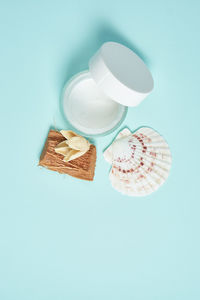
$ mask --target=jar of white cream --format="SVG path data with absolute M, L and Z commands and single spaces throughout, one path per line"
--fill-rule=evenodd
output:
M 153 79 L 151 74 L 142 60 L 130 49 L 118 43 L 112 42 L 107 42 L 101 46 L 99 50 L 91 59 L 89 63 L 89 70 L 81 72 L 70 79 L 64 87 L 62 95 L 63 110 L 65 116 L 75 130 L 81 134 L 88 136 L 105 135 L 115 130 L 122 122 L 125 118 L 128 106 L 136 106 L 153 90 Z

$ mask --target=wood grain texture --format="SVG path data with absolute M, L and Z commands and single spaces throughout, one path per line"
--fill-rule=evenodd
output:
M 42 152 L 40 157 L 39 166 L 42 166 L 50 170 L 56 171 L 60 173 L 69 175 L 80 179 L 92 181 L 94 177 L 96 161 L 96 147 L 93 145 L 91 145 L 89 150 L 85 154 L 80 157 L 69 162 L 64 162 L 61 154 L 55 152 L 55 146 L 61 142 L 65 140 L 65 139 L 59 131 L 50 130 Z

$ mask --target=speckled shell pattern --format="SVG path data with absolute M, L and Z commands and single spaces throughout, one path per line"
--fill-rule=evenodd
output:
M 112 165 L 109 177 L 113 188 L 122 193 L 131 196 L 145 196 L 157 190 L 166 180 L 169 174 L 172 159 L 171 158 L 171 153 L 168 145 L 162 136 L 153 129 L 146 127 L 142 127 L 133 133 L 127 128 L 121 131 L 113 143 L 104 151 L 104 159 Z

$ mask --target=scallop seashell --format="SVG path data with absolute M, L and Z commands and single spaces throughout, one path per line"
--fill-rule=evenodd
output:
M 103 154 L 104 158 L 107 162 L 111 164 L 112 162 L 112 145 L 110 145 L 104 152 Z M 126 128 L 122 130 L 117 136 L 115 140 L 115 141 L 123 137 L 128 136 L 132 133 L 131 132 L 128 128 Z
M 158 189 L 166 180 L 169 174 L 171 163 L 171 153 L 168 145 L 162 136 L 154 130 L 144 126 L 132 134 L 127 132 L 127 131 L 114 141 L 104 154 L 105 159 L 110 162 L 112 166 L 109 177 L 113 187 L 120 192 L 132 196 L 144 196 L 150 194 Z

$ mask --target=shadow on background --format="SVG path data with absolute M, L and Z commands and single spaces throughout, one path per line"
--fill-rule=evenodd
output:
M 69 122 L 67 121 L 63 111 L 62 102 L 62 93 L 64 86 L 69 79 L 76 74 L 80 72 L 88 69 L 89 60 L 97 51 L 101 46 L 104 42 L 112 41 L 120 43 L 126 46 L 131 49 L 149 66 L 149 61 L 142 51 L 123 34 L 113 27 L 109 22 L 105 21 L 100 21 L 95 23 L 98 25 L 93 26 L 90 32 L 81 40 L 80 44 L 76 45 L 76 50 L 72 52 L 70 59 L 68 54 L 67 60 L 62 63 L 62 67 L 59 73 L 59 87 L 60 99 L 59 103 L 61 116 L 66 128 L 73 130 L 73 128 Z
M 104 42 L 112 41 L 120 43 L 126 46 L 134 51 L 147 65 L 149 64 L 148 60 L 142 51 L 134 44 L 123 34 L 121 33 L 110 24 L 104 21 L 105 22 L 99 22 L 95 29 L 94 25 L 91 32 L 87 36 L 79 45 L 74 53 L 73 52 L 69 61 L 63 62 L 63 67 L 61 71 L 62 80 L 61 85 L 61 89 L 68 80 L 74 75 L 80 72 L 88 69 L 88 64 L 90 59 L 101 46 Z

